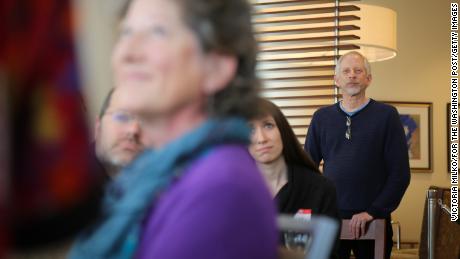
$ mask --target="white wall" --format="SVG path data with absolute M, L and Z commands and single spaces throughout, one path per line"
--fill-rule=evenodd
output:
M 92 126 L 105 97 L 112 85 L 111 74 L 110 57 L 113 43 L 115 39 L 117 26 L 117 15 L 118 9 L 124 0 L 73 0 L 76 16 L 76 28 L 80 68 L 83 78 L 84 97 L 87 103 L 88 109 L 88 120 Z

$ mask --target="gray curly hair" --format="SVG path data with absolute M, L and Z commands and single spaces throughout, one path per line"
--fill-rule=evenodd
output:
M 236 74 L 226 87 L 209 98 L 207 105 L 207 110 L 209 115 L 215 117 L 240 116 L 246 118 L 250 118 L 254 116 L 256 111 L 250 108 L 255 102 L 258 97 L 260 86 L 260 81 L 256 74 L 256 61 L 258 49 L 251 21 L 251 7 L 246 0 L 173 0 L 177 2 L 182 11 L 185 23 L 196 35 L 201 45 L 202 49 L 206 52 L 214 51 L 220 53 L 236 56 L 238 64 Z M 122 17 L 125 16 L 131 1 L 127 1 L 122 11 Z

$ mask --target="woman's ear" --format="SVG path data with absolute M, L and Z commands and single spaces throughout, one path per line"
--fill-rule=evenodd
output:
M 204 86 L 203 90 L 206 95 L 212 95 L 217 92 L 225 88 L 228 84 L 234 77 L 236 73 L 237 65 L 237 59 L 235 56 L 212 52 L 207 55 L 205 67 L 206 71 L 206 77 L 204 81 Z

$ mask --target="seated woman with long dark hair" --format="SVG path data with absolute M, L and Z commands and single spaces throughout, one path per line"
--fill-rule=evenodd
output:
M 313 215 L 323 215 L 338 219 L 338 214 L 336 192 L 335 188 L 329 180 L 323 177 L 307 154 L 302 148 L 289 123 L 286 118 L 278 107 L 270 101 L 260 98 L 258 101 L 259 116 L 249 122 L 252 129 L 251 142 L 249 149 L 250 153 L 255 160 L 264 177 L 269 189 L 277 203 L 279 213 L 293 214 L 297 213 L 300 209 L 310 209 Z M 335 247 L 332 257 L 336 257 Z

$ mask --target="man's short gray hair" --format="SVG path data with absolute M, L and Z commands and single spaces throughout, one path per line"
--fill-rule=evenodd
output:
M 356 55 L 362 58 L 362 59 L 364 63 L 364 67 L 367 75 L 371 75 L 371 67 L 369 62 L 367 58 L 359 52 L 357 51 L 350 51 L 340 57 L 337 62 L 335 69 L 335 75 L 339 75 L 339 74 L 341 70 L 341 64 L 344 58 L 345 57 L 351 55 Z

